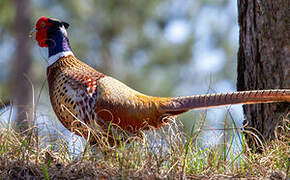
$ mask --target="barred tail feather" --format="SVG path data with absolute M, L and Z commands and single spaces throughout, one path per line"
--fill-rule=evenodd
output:
M 261 103 L 284 102 L 290 102 L 290 89 L 279 89 L 277 90 L 265 90 L 245 91 L 226 93 L 214 94 L 198 95 L 182 97 L 177 97 L 173 98 L 163 107 L 166 112 L 170 112 L 175 114 L 177 114 L 173 112 L 184 112 L 191 109 L 203 109 L 215 107 L 228 105 L 235 104 L 252 104 Z

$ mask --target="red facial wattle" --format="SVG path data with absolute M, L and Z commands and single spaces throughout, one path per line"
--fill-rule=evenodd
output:
M 38 30 L 36 33 L 36 41 L 37 41 L 39 46 L 42 47 L 48 47 L 47 42 L 46 44 L 47 35 L 46 30 Z
M 46 44 L 47 36 L 47 30 L 50 25 L 52 25 L 52 24 L 47 17 L 42 17 L 40 18 L 39 18 L 36 24 L 36 38 L 35 38 L 38 43 L 39 46 L 42 47 L 48 47 L 47 42 Z

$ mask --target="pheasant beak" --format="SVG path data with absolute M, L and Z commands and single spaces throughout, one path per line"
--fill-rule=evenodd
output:
M 37 32 L 35 28 L 32 30 L 31 31 L 29 34 L 29 38 L 32 38 L 36 36 L 36 32 Z

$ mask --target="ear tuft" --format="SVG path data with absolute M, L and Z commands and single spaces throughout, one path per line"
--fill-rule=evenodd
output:
M 68 23 L 62 21 L 62 23 L 61 21 L 62 25 L 66 28 L 64 29 L 68 29 L 69 25 Z

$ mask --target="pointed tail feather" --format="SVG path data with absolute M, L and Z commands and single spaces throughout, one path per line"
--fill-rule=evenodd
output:
M 179 112 L 184 112 L 191 109 L 202 109 L 220 106 L 235 104 L 253 104 L 260 103 L 283 102 L 290 102 L 290 89 L 279 89 L 277 90 L 262 90 L 248 91 L 244 91 L 229 93 L 212 94 L 202 95 L 196 95 L 192 96 L 180 97 L 173 98 L 165 105 L 163 107 L 166 112 L 172 112 L 170 113 Z

